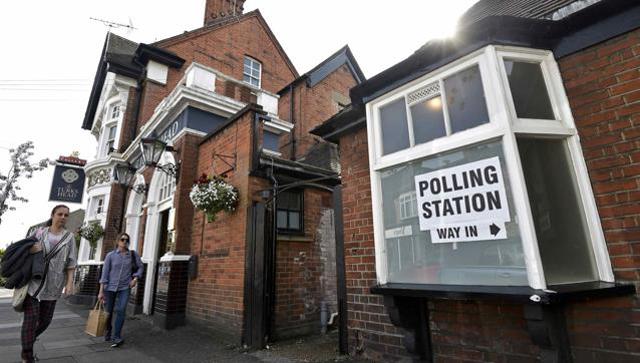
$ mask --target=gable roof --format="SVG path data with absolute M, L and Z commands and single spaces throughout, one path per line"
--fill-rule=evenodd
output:
M 92 126 L 94 117 L 96 113 L 107 72 L 112 72 L 134 78 L 138 78 L 142 71 L 142 68 L 134 62 L 135 52 L 139 44 L 109 32 L 107 34 L 96 73 L 82 125 L 83 129 L 90 130 Z
M 234 25 L 247 20 L 253 17 L 257 18 L 260 23 L 264 28 L 267 34 L 282 56 L 288 67 L 297 79 L 299 75 L 293 64 L 258 9 L 249 12 L 238 16 L 227 16 L 196 29 L 152 43 L 151 45 L 158 47 L 166 47 L 183 42 L 192 38 L 198 36 L 229 26 L 234 26 Z
M 173 53 L 147 44 L 139 44 L 110 32 L 107 34 L 96 73 L 81 128 L 89 130 L 92 128 L 95 115 L 96 114 L 107 73 L 112 72 L 127 77 L 138 79 L 143 75 L 144 71 L 142 63 L 152 59 L 172 67 L 180 68 L 185 61 Z
M 313 87 L 343 65 L 346 64 L 358 85 L 366 80 L 366 78 L 347 44 L 340 49 L 309 71 L 294 80 L 289 84 L 282 88 L 277 94 L 281 94 L 287 90 L 290 86 L 295 85 L 304 80 L 306 80 L 308 87 Z

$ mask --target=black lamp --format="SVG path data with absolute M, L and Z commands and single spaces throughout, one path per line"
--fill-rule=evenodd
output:
M 177 178 L 178 172 L 178 165 L 170 164 L 159 165 L 160 159 L 164 151 L 175 151 L 172 146 L 167 145 L 165 142 L 157 138 L 142 138 L 140 141 L 140 147 L 144 164 L 147 166 L 152 166 L 164 172 Z

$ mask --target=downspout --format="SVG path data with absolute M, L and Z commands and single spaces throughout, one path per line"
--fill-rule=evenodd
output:
M 277 227 L 276 223 L 277 217 L 277 200 L 278 182 L 274 175 L 274 168 L 272 163 L 270 170 L 269 175 L 273 188 L 272 189 L 273 197 L 271 202 L 272 204 L 272 216 L 271 220 L 272 226 L 272 242 L 270 245 L 270 255 L 271 265 L 269 271 L 269 280 L 270 282 L 268 287 L 269 295 L 269 310 L 266 315 L 270 320 L 268 324 L 268 330 L 266 333 L 270 335 L 273 330 L 271 317 L 274 316 L 275 306 L 275 290 L 276 268 L 276 255 L 277 233 Z
M 293 83 L 289 85 L 289 90 L 291 95 L 290 104 L 290 122 L 294 125 L 294 129 L 292 133 L 291 134 L 291 158 L 294 162 L 296 159 L 296 143 L 295 128 L 296 128 L 294 112 L 295 109 L 294 104 L 294 90 Z

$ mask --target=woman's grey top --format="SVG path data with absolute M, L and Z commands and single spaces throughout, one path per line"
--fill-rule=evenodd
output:
M 44 284 L 37 296 L 34 296 L 40 285 L 42 279 L 34 279 L 29 283 L 28 294 L 35 297 L 40 300 L 57 300 L 61 295 L 67 279 L 67 269 L 72 269 L 76 267 L 77 255 L 75 240 L 73 233 L 69 233 L 64 239 L 57 244 L 62 244 L 59 251 L 50 261 Z M 52 246 L 50 246 L 48 235 L 49 227 L 36 232 L 36 238 L 43 243 L 45 255 L 51 252 Z M 64 230 L 63 234 L 68 231 Z

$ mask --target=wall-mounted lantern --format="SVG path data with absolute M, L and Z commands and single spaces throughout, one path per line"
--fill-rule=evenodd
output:
M 174 148 L 161 140 L 156 138 L 142 138 L 140 142 L 140 147 L 142 154 L 143 161 L 146 166 L 151 166 L 177 178 L 179 169 L 178 170 L 178 165 L 169 163 L 168 164 L 158 165 L 163 152 L 168 151 L 175 152 Z

